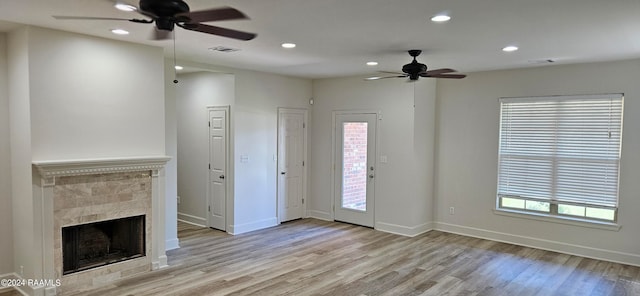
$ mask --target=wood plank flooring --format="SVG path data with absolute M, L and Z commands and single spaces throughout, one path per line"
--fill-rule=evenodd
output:
M 434 231 L 412 238 L 405 237 L 347 224 L 308 219 L 283 224 L 277 227 L 234 236 L 222 232 L 179 223 L 180 249 L 168 252 L 170 267 L 119 281 L 91 291 L 78 291 L 70 295 L 120 296 L 171 295 L 358 295 L 590 295 L 640 295 L 640 268 L 636 267 Z

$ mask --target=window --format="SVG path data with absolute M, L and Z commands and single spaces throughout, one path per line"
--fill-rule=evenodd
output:
M 564 96 L 519 98 L 501 98 L 500 103 L 501 108 L 497 197 L 497 208 L 501 210 L 511 210 L 526 213 L 535 213 L 566 218 L 571 217 L 587 220 L 615 222 L 618 208 L 618 182 L 621 147 L 623 100 L 623 94 L 605 95 Z

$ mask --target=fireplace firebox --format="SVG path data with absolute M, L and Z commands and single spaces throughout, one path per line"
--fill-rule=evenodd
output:
M 62 227 L 62 238 L 63 274 L 68 274 L 114 263 L 145 256 L 145 215 L 137 216 L 66 227 Z

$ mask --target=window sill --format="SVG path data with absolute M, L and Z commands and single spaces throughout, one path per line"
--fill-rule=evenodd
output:
M 596 221 L 562 216 L 558 216 L 541 213 L 527 212 L 515 210 L 503 209 L 493 209 L 494 214 L 506 216 L 541 221 L 553 223 L 557 223 L 583 227 L 614 231 L 618 231 L 621 229 L 621 225 L 612 222 Z

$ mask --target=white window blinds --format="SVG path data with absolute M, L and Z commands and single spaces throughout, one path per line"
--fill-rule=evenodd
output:
M 617 208 L 618 194 L 618 180 L 621 149 L 623 94 L 608 95 L 568 96 L 524 98 L 504 98 L 500 100 L 501 110 L 498 185 L 498 197 L 512 197 L 545 201 L 554 204 L 560 203 Z

